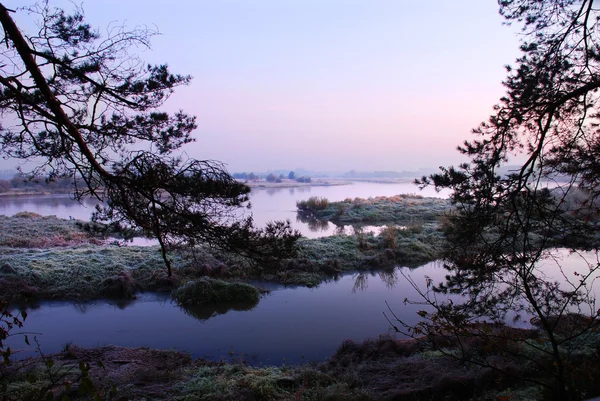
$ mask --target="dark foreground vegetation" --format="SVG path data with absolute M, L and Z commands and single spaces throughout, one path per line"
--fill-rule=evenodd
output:
M 552 363 L 542 352 L 530 352 L 530 362 L 524 362 L 513 355 L 515 344 L 507 345 L 501 340 L 471 340 L 461 344 L 444 343 L 441 352 L 427 341 L 396 340 L 387 336 L 358 343 L 346 340 L 332 357 L 322 363 L 276 367 L 258 367 L 246 365 L 242 359 L 232 355 L 231 360 L 216 362 L 193 360 L 185 354 L 175 351 L 164 351 L 141 348 L 134 349 L 112 346 L 84 349 L 70 344 L 60 353 L 0 366 L 0 373 L 5 377 L 2 400 L 48 399 L 48 392 L 56 399 L 67 399 L 170 400 L 401 400 L 540 400 L 557 398 L 540 385 L 526 381 L 530 379 L 541 381 L 548 379 L 535 368 L 535 362 Z M 586 389 L 582 394 L 593 393 L 599 384 L 592 379 L 598 375 L 600 358 L 596 350 L 600 344 L 600 338 L 595 336 L 582 345 L 579 360 L 577 385 L 579 390 Z M 509 376 L 492 369 L 471 364 L 466 365 L 452 355 L 458 353 L 458 346 L 494 356 L 499 366 L 512 372 Z M 542 341 L 544 336 L 537 330 L 520 330 L 501 327 L 489 327 L 496 333 L 509 330 L 514 337 L 527 341 Z

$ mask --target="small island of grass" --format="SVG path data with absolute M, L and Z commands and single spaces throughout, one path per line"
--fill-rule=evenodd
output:
M 322 221 L 329 221 L 342 224 L 369 223 L 380 223 L 387 224 L 416 221 L 421 222 L 438 222 L 439 218 L 450 210 L 451 206 L 448 200 L 411 194 L 402 194 L 391 197 L 357 198 L 352 199 L 348 198 L 339 202 L 329 202 L 326 198 L 312 197 L 307 200 L 297 202 L 297 206 L 299 215 Z

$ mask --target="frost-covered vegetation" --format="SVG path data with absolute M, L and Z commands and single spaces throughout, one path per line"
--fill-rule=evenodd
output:
M 298 213 L 302 216 L 311 217 L 317 220 L 344 224 L 367 223 L 382 223 L 389 224 L 394 223 L 398 224 L 416 222 L 436 222 L 444 214 L 449 211 L 451 206 L 448 200 L 437 198 L 429 198 L 411 194 L 403 194 L 390 197 L 375 197 L 366 199 L 360 198 L 349 199 L 339 202 L 330 202 L 326 199 L 313 197 L 305 201 L 297 202 Z
M 42 216 L 38 214 L 29 212 L 21 212 L 9 217 L 0 214 L 0 247 L 31 248 L 40 248 L 75 245 L 85 243 L 100 243 L 101 238 L 93 235 L 86 229 L 94 226 L 90 223 L 74 220 L 59 219 L 54 216 Z
M 173 291 L 172 295 L 178 304 L 185 306 L 224 303 L 239 302 L 258 303 L 260 296 L 260 292 L 253 286 L 243 283 L 232 283 L 206 277 L 203 277 L 196 280 L 190 281 Z
M 553 397 L 539 385 L 526 380 L 544 380 L 540 372 L 532 367 L 532 360 L 544 361 L 543 351 L 529 354 L 531 361 L 525 362 L 514 358 L 509 347 L 500 340 L 485 342 L 474 340 L 465 342 L 462 346 L 494 354 L 498 365 L 510 368 L 514 375 L 506 377 L 496 370 L 465 364 L 451 356 L 457 351 L 456 344 L 448 343 L 442 352 L 432 348 L 426 341 L 398 340 L 385 335 L 359 343 L 347 339 L 327 361 L 315 364 L 272 366 L 249 366 L 242 355 L 231 355 L 231 359 L 218 362 L 195 360 L 180 352 L 142 348 L 135 349 L 111 346 L 86 349 L 68 344 L 61 353 L 11 365 L 11 371 L 4 378 L 6 386 L 4 392 L 6 400 L 38 399 L 50 390 L 60 399 L 66 395 L 71 399 L 84 399 L 173 400 L 179 401 L 204 400 L 389 400 L 481 400 L 486 401 L 509 400 L 543 400 Z M 579 376 L 578 383 L 587 390 L 599 386 L 589 378 L 599 367 L 592 352 L 581 356 L 581 369 L 587 372 Z M 535 330 L 516 330 L 516 334 L 536 340 L 539 331 Z M 83 386 L 81 380 L 81 365 L 86 369 L 86 380 Z M 598 337 L 590 338 L 591 348 L 599 346 Z
M 438 258 L 443 236 L 434 224 L 413 225 L 405 228 L 389 226 L 378 235 L 363 233 L 299 240 L 297 257 L 284 259 L 267 264 L 258 264 L 246 258 L 204 247 L 196 247 L 195 252 L 173 251 L 170 257 L 173 267 L 173 276 L 167 275 L 159 248 L 155 246 L 124 246 L 103 241 L 89 234 L 81 221 L 59 219 L 53 216 L 44 217 L 31 213 L 21 213 L 11 217 L 0 216 L 0 222 L 3 228 L 0 233 L 0 293 L 3 298 L 68 299 L 84 300 L 105 297 L 130 298 L 143 291 L 171 291 L 192 280 L 208 277 L 229 281 L 258 279 L 290 284 L 314 286 L 345 271 L 391 268 L 397 264 L 416 266 Z
M 318 285 L 324 278 L 334 277 L 339 273 L 345 271 L 388 269 L 400 264 L 405 266 L 414 267 L 439 258 L 439 251 L 445 238 L 433 223 L 420 226 L 414 226 L 410 228 L 386 227 L 378 236 L 371 232 L 348 235 L 336 235 L 314 239 L 301 239 L 298 243 L 299 249 L 297 258 L 282 261 L 276 271 L 266 273 L 265 277 L 286 283 L 309 285 Z

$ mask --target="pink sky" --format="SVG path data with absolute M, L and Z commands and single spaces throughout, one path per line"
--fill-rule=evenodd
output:
M 94 26 L 104 27 L 112 21 L 125 21 L 128 26 L 144 24 L 158 27 L 163 35 L 155 38 L 152 50 L 141 55 L 152 63 L 168 62 L 173 71 L 194 76 L 193 85 L 179 90 L 166 105 L 171 110 L 182 109 L 198 117 L 197 142 L 185 149 L 194 158 L 223 160 L 231 171 L 260 171 L 303 167 L 315 170 L 407 170 L 451 164 L 461 161 L 455 147 L 470 137 L 470 130 L 491 113 L 492 107 L 504 92 L 501 82 L 505 75 L 504 65 L 512 63 L 518 55 L 517 29 L 503 26 L 494 0 L 421 1 L 373 0 L 211 0 L 162 2 L 135 0 L 87 0 L 82 3 L 89 21 Z M 49 3 L 70 9 L 70 2 L 61 0 Z M 6 1 L 6 6 L 18 7 L 22 0 Z M 27 16 L 18 16 L 17 21 L 26 25 Z

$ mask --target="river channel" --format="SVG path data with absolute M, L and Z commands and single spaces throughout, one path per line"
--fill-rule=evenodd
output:
M 418 294 L 404 276 L 410 276 L 423 289 L 426 276 L 439 283 L 447 272 L 438 261 L 414 269 L 398 266 L 392 271 L 347 274 L 313 288 L 269 285 L 270 293 L 263 296 L 257 305 L 241 304 L 186 310 L 173 303 L 168 294 L 142 294 L 134 301 L 122 302 L 102 300 L 89 303 L 47 302 L 27 306 L 28 316 L 21 331 L 36 337 L 44 353 L 59 352 L 67 343 L 88 347 L 111 344 L 133 347 L 146 347 L 187 351 L 194 357 L 205 357 L 215 360 L 244 360 L 252 364 L 283 364 L 322 360 L 331 355 L 345 339 L 360 340 L 384 334 L 395 335 L 384 315 L 389 306 L 397 316 L 409 323 L 417 322 L 417 312 L 424 306 L 405 303 L 405 299 L 419 300 Z M 310 237 L 329 235 L 335 231 L 335 227 L 314 231 L 295 218 L 295 201 L 320 195 L 334 201 L 352 197 L 389 196 L 401 193 L 417 193 L 417 188 L 411 184 L 387 184 L 357 183 L 342 186 L 269 189 L 254 189 L 251 196 L 255 221 L 259 224 L 278 219 L 290 219 L 295 228 Z M 47 215 L 88 219 L 96 203 L 90 201 L 79 204 L 64 196 L 0 198 L 0 213 L 9 215 L 25 210 Z M 35 347 L 26 345 L 22 336 L 12 336 L 7 342 L 19 357 L 32 356 Z M 566 256 L 564 266 L 577 266 L 577 255 L 570 256 Z M 430 191 L 424 196 L 435 196 L 436 192 Z

